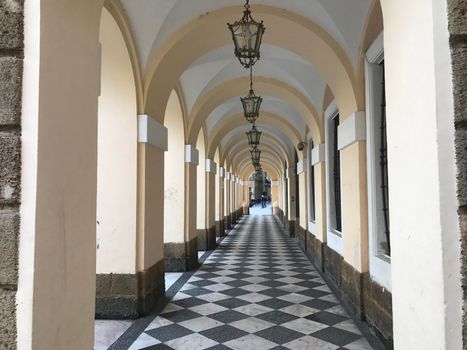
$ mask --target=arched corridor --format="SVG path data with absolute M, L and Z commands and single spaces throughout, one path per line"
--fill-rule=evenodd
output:
M 67 0 L 0 0 L 0 341 L 0 349 L 164 349 L 327 349 L 336 350 L 385 349 L 462 350 L 467 345 L 467 172 L 465 98 L 467 3 L 462 0 Z

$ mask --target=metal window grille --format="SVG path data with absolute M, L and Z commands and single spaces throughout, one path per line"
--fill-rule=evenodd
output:
M 387 252 L 390 256 L 390 234 L 389 211 L 388 175 L 387 143 L 386 118 L 386 108 L 385 85 L 385 80 L 384 61 L 379 65 L 382 65 L 383 72 L 382 85 L 381 113 L 380 128 L 380 160 L 381 180 L 382 206 L 384 221 L 384 233 L 386 238 L 387 246 Z

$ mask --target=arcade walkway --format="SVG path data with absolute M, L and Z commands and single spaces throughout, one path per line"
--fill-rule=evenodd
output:
M 251 216 L 243 218 L 236 227 L 209 256 L 194 274 L 184 274 L 167 292 L 173 297 L 160 314 L 137 320 L 109 349 L 236 349 L 240 350 L 289 349 L 368 350 L 372 348 L 354 323 L 348 316 L 318 273 L 292 239 L 287 238 L 273 216 Z

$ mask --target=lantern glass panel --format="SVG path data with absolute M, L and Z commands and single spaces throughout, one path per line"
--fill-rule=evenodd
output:
M 261 150 L 257 149 L 252 149 L 254 150 L 250 150 L 251 156 L 251 157 L 255 159 L 259 159 L 261 154 Z
M 250 131 L 246 132 L 247 138 L 248 138 L 248 142 L 251 147 L 255 148 L 259 145 L 262 132 L 258 131 L 254 125 L 253 127 Z
M 261 105 L 262 101 L 262 97 L 260 96 L 256 96 L 253 91 L 254 90 L 250 90 L 250 92 L 248 96 L 241 98 L 240 97 L 243 107 L 245 119 L 246 117 L 249 122 L 253 122 L 258 118 Z
M 262 22 L 256 22 L 251 16 L 251 11 L 249 10 L 249 6 L 247 3 L 242 19 L 232 24 L 228 24 L 229 29 L 230 29 L 235 47 L 234 51 L 235 55 L 239 60 L 242 65 L 246 68 L 249 68 L 255 64 L 260 58 L 260 49 L 263 33 L 264 35 L 265 28 Z

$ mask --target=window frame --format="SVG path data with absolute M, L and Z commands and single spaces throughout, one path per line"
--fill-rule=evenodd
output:
M 308 231 L 315 235 L 316 235 L 316 179 L 314 173 L 314 166 L 312 160 L 312 151 L 314 147 L 314 144 L 311 136 L 308 136 L 307 141 L 307 189 L 308 211 L 307 215 L 308 219 Z
M 328 246 L 343 256 L 343 232 L 339 231 L 332 227 L 332 215 L 334 215 L 334 205 L 331 199 L 334 195 L 334 182 L 332 176 L 332 172 L 331 165 L 333 161 L 332 156 L 333 156 L 334 140 L 332 133 L 333 132 L 332 128 L 333 120 L 339 113 L 337 105 L 334 100 L 328 107 L 325 112 L 325 124 L 326 146 L 326 212 L 327 242 Z M 343 216 L 344 208 L 342 205 L 342 192 L 341 194 L 341 219 Z
M 385 254 L 379 249 L 380 235 L 384 235 L 384 230 L 380 230 L 384 225 L 380 211 L 382 207 L 381 196 L 381 170 L 379 162 L 379 152 L 381 133 L 379 127 L 379 119 L 381 112 L 381 104 L 376 94 L 381 93 L 381 85 L 377 83 L 380 67 L 380 63 L 384 61 L 384 40 L 382 32 L 373 43 L 368 50 L 366 54 L 365 65 L 365 88 L 366 110 L 366 128 L 367 140 L 366 144 L 367 162 L 367 186 L 368 208 L 368 226 L 370 269 L 370 275 L 380 284 L 390 291 L 392 286 L 391 275 L 391 257 Z

